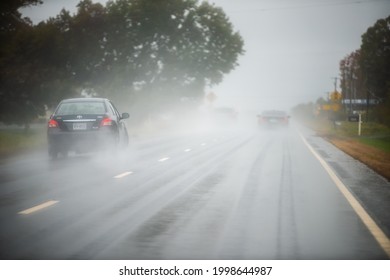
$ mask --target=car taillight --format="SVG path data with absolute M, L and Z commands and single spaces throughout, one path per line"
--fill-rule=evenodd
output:
M 112 124 L 112 119 L 107 117 L 108 118 L 104 118 L 101 122 L 101 126 L 111 126 Z
M 51 128 L 58 128 L 58 122 L 56 120 L 52 119 L 50 119 L 48 123 L 48 127 Z

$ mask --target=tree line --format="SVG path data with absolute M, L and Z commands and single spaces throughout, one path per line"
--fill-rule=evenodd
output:
M 191 100 L 195 103 L 203 98 L 205 87 L 220 83 L 225 75 L 237 66 L 238 57 L 243 53 L 243 41 L 239 33 L 233 30 L 233 26 L 222 9 L 206 2 L 199 3 L 195 0 L 111 0 L 104 5 L 87 0 L 79 2 L 75 15 L 63 9 L 58 15 L 35 25 L 27 18 L 23 18 L 18 10 L 22 7 L 43 4 L 41 0 L 3 0 L 0 5 L 0 39 L 2 43 L 0 47 L 0 121 L 6 123 L 28 124 L 63 98 L 79 96 L 81 92 L 107 97 L 122 102 L 140 102 L 144 107 L 144 111 L 157 111 L 163 103 L 167 106 L 177 105 L 182 100 Z
M 371 111 L 371 119 L 390 126 L 390 15 L 386 18 L 380 19 L 362 35 L 362 42 L 360 48 L 349 54 L 340 61 L 340 72 L 341 88 L 344 99 L 365 99 L 368 105 L 372 99 L 380 103 Z
M 370 118 L 366 115 L 366 120 L 375 121 L 390 126 L 390 16 L 384 19 L 380 19 L 363 34 L 360 48 L 345 56 L 339 63 L 341 92 L 343 100 L 360 99 L 364 100 L 368 103 L 374 99 L 380 104 L 371 107 L 370 112 Z M 293 110 L 295 114 L 301 117 L 313 116 L 318 110 L 316 109 L 328 101 L 320 97 L 315 103 L 311 102 L 307 104 L 299 104 Z M 345 112 L 334 114 L 340 117 L 345 116 Z M 347 108 L 347 114 L 352 114 L 350 108 Z M 366 112 L 368 114 L 368 107 Z

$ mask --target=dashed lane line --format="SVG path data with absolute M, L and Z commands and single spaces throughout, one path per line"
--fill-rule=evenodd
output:
M 352 194 L 348 189 L 342 182 L 328 164 L 319 155 L 311 146 L 305 139 L 301 133 L 300 136 L 304 143 L 315 157 L 320 163 L 330 176 L 340 191 L 363 222 L 374 237 L 385 252 L 390 258 L 390 240 L 366 211 L 356 198 Z
M 162 158 L 157 161 L 162 162 L 169 160 L 171 158 L 167 157 L 163 157 L 165 158 Z
M 38 211 L 51 206 L 59 202 L 60 201 L 51 200 L 46 202 L 45 202 L 36 206 L 32 207 L 22 211 L 18 212 L 18 214 L 25 215 L 31 214 Z
M 127 176 L 133 173 L 134 172 L 128 171 L 123 173 L 122 173 L 115 176 L 114 177 L 115 179 L 119 179 Z

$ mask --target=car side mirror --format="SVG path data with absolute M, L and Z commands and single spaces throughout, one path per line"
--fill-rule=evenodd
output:
M 122 114 L 121 118 L 124 119 L 128 119 L 130 117 L 129 113 L 122 113 Z

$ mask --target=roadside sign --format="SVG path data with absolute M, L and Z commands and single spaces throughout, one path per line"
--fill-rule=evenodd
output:
M 341 107 L 340 104 L 336 103 L 331 103 L 333 104 L 323 104 L 322 106 L 322 110 L 325 111 L 340 111 Z
M 348 117 L 348 121 L 351 122 L 358 122 L 359 120 L 359 115 L 351 115 L 349 116 Z
M 359 137 L 361 134 L 362 124 L 361 115 L 360 113 L 357 115 L 352 115 L 348 116 L 348 121 L 351 122 L 357 122 L 358 124 L 358 133 Z

